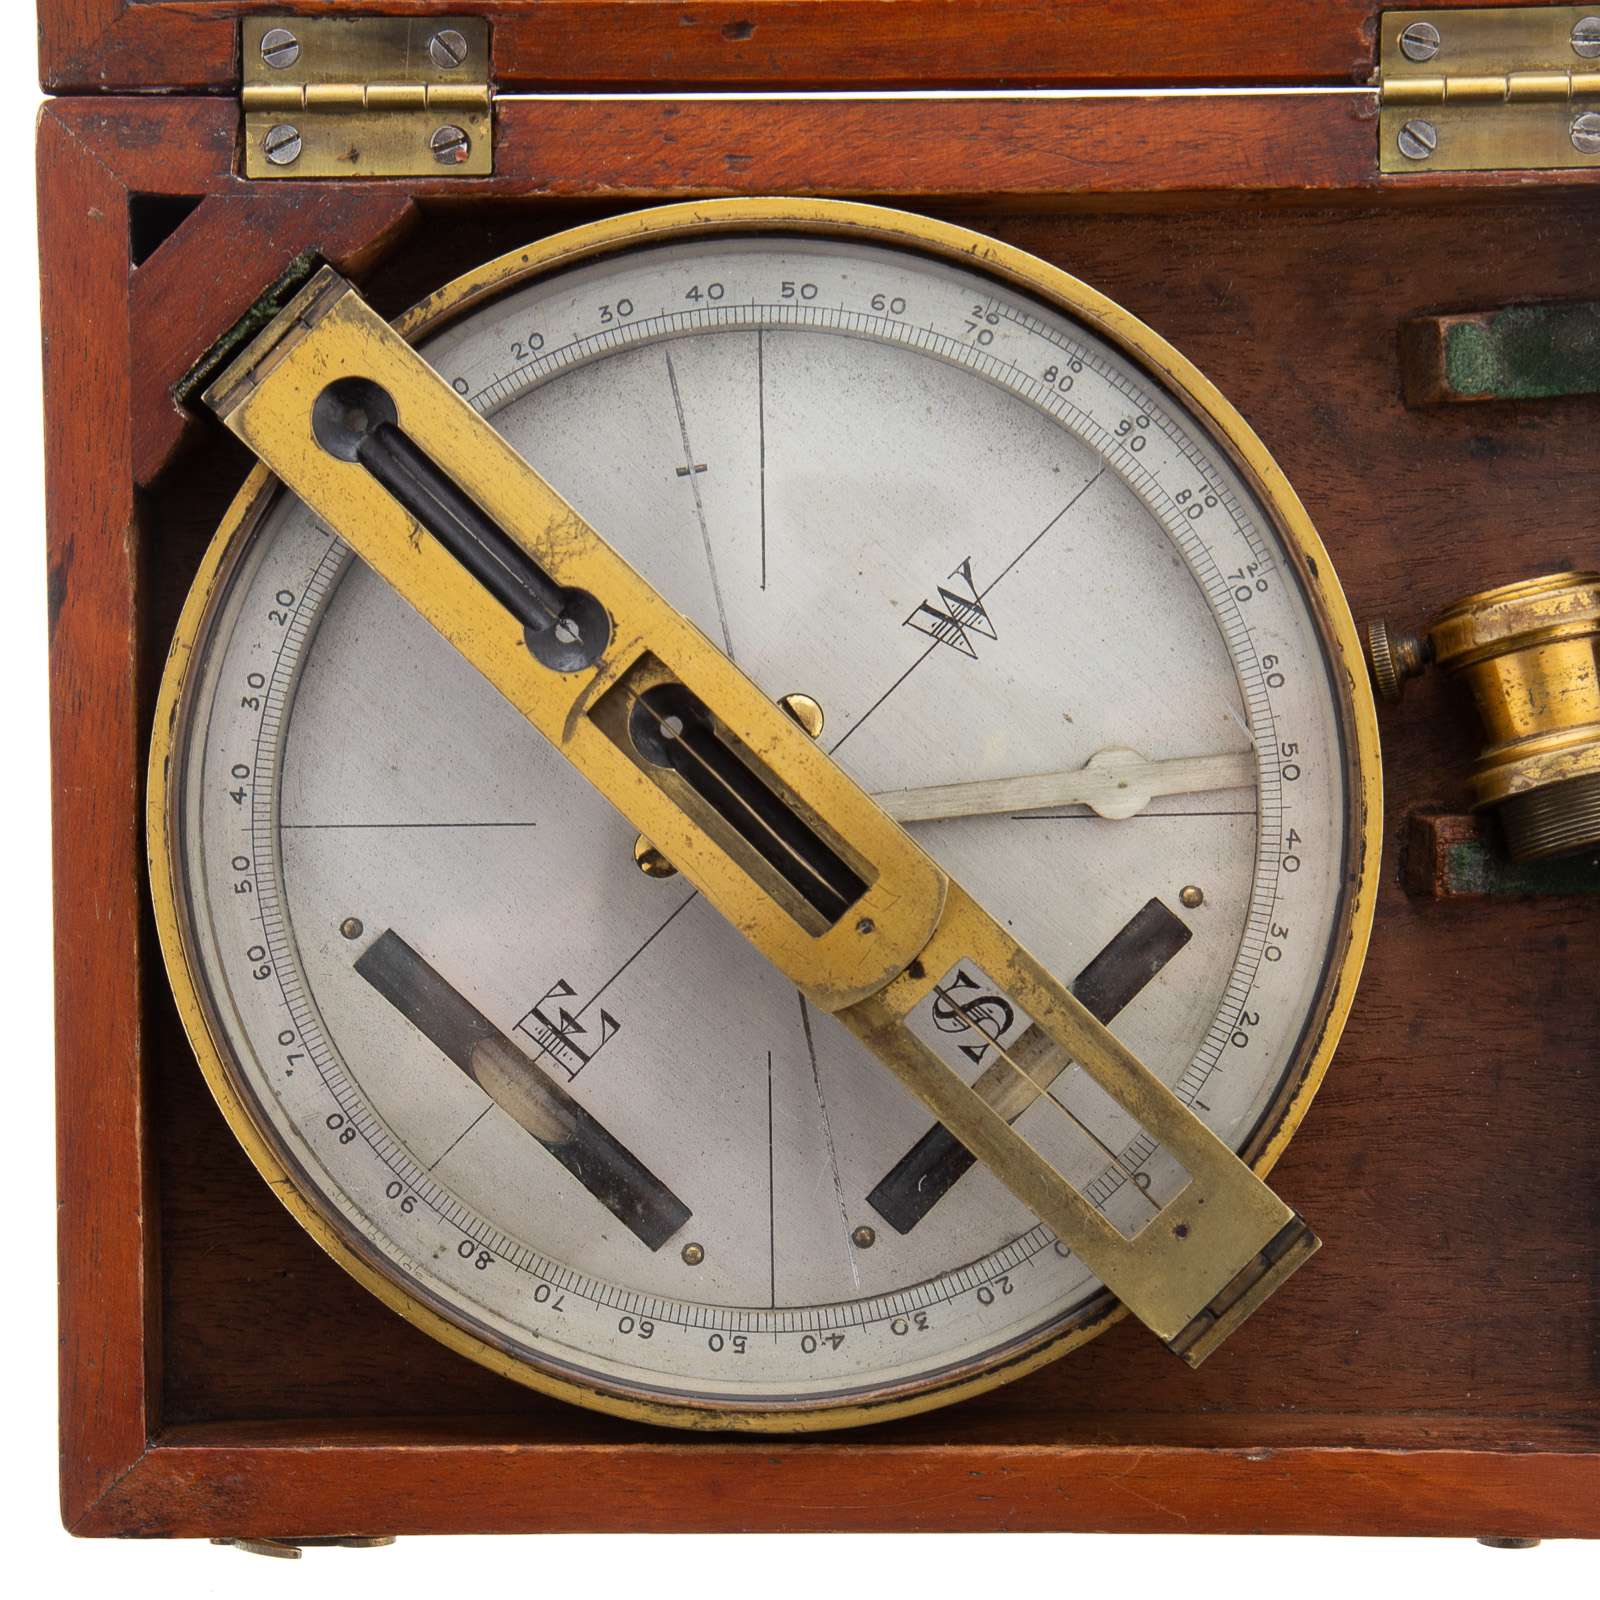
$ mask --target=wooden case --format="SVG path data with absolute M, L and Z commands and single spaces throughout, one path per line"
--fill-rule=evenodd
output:
M 1033 1376 L 952 1408 L 851 1433 L 784 1439 L 679 1434 L 576 1410 L 490 1375 L 414 1331 L 335 1268 L 274 1200 L 222 1123 L 178 1024 L 152 930 L 141 822 L 151 698 L 184 591 L 247 461 L 218 426 L 184 417 L 170 387 L 302 249 L 319 248 L 391 315 L 483 257 L 587 217 L 671 198 L 769 192 L 861 197 L 965 221 L 1071 270 L 1151 323 L 1221 387 L 1271 448 L 1313 515 L 1356 612 L 1415 626 L 1467 590 L 1596 561 L 1593 462 L 1600 396 L 1406 410 L 1396 366 L 1396 325 L 1420 314 L 1593 297 L 1600 222 L 1595 172 L 1379 176 L 1374 93 L 1357 91 L 1375 66 L 1373 0 L 1324 0 L 1287 18 L 1256 0 L 1212 0 L 1156 14 L 1139 0 L 542 0 L 389 0 L 385 12 L 488 16 L 497 88 L 548 96 L 500 101 L 494 177 L 325 183 L 239 178 L 238 16 L 360 8 L 230 0 L 41 0 L 40 194 L 45 335 L 54 746 L 63 1520 L 78 1534 L 311 1536 L 464 1531 L 1006 1529 L 1591 1536 L 1600 1533 L 1600 1084 L 1595 1073 L 1600 922 L 1582 895 L 1424 899 L 1406 894 L 1398 852 L 1414 807 L 1465 810 L 1474 716 L 1452 686 L 1428 678 L 1383 719 L 1388 826 L 1376 931 L 1353 1017 L 1320 1097 L 1273 1179 L 1326 1239 L 1318 1260 L 1195 1374 L 1131 1322 Z M 704 99 L 698 91 L 1010 90 L 952 98 Z M 1186 85 L 1231 92 L 1101 98 L 1024 91 Z

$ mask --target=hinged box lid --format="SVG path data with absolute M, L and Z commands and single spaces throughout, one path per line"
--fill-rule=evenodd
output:
M 487 21 L 465 16 L 430 17 L 257 15 L 244 18 L 240 29 L 243 124 L 243 174 L 249 178 L 416 177 L 444 173 L 479 177 L 493 172 Z
M 39 0 L 41 83 L 49 92 L 218 91 L 240 86 L 240 19 L 272 13 L 315 17 L 383 14 L 487 19 L 492 33 L 492 81 L 501 92 L 574 90 L 983 89 L 1351 85 L 1366 82 L 1377 66 L 1378 0 L 1316 0 L 1289 13 L 1269 0 L 1210 0 L 1205 6 L 1152 7 L 1147 0 L 774 0 L 415 0 L 373 6 L 349 0 L 264 4 L 243 0 Z

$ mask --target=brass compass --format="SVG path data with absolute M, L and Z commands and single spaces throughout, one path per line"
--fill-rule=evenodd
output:
M 1125 1305 L 1195 1365 L 1317 1249 L 1313 1231 L 1260 1181 L 1300 1121 L 1339 1037 L 1367 941 L 1380 825 L 1376 729 L 1358 641 L 1326 554 L 1283 476 L 1226 401 L 1152 332 L 1080 282 L 975 233 L 872 207 L 775 199 L 673 207 L 597 223 L 500 259 L 442 290 L 390 330 L 334 272 L 323 270 L 209 390 L 206 400 L 261 458 L 192 589 L 161 694 L 149 793 L 158 923 L 185 1020 L 225 1114 L 281 1197 L 339 1261 L 399 1311 L 474 1359 L 570 1400 L 686 1426 L 829 1427 L 934 1405 L 1005 1380 L 1094 1335 Z

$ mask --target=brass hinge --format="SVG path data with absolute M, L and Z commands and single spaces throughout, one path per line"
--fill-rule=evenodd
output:
M 482 176 L 493 172 L 492 101 L 488 78 L 488 24 L 482 17 L 253 17 L 242 19 L 244 170 L 247 178 L 300 178 Z
M 1381 18 L 1379 139 L 1381 172 L 1569 169 L 1600 165 L 1600 0 L 1589 6 L 1386 12 Z

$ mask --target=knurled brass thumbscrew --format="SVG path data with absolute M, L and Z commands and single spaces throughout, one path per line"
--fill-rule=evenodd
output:
M 1384 619 L 1376 618 L 1364 624 L 1362 631 L 1364 649 L 1374 686 L 1381 699 L 1388 703 L 1400 703 L 1406 681 L 1421 674 L 1433 659 L 1433 648 L 1427 639 L 1413 634 L 1393 633 Z

